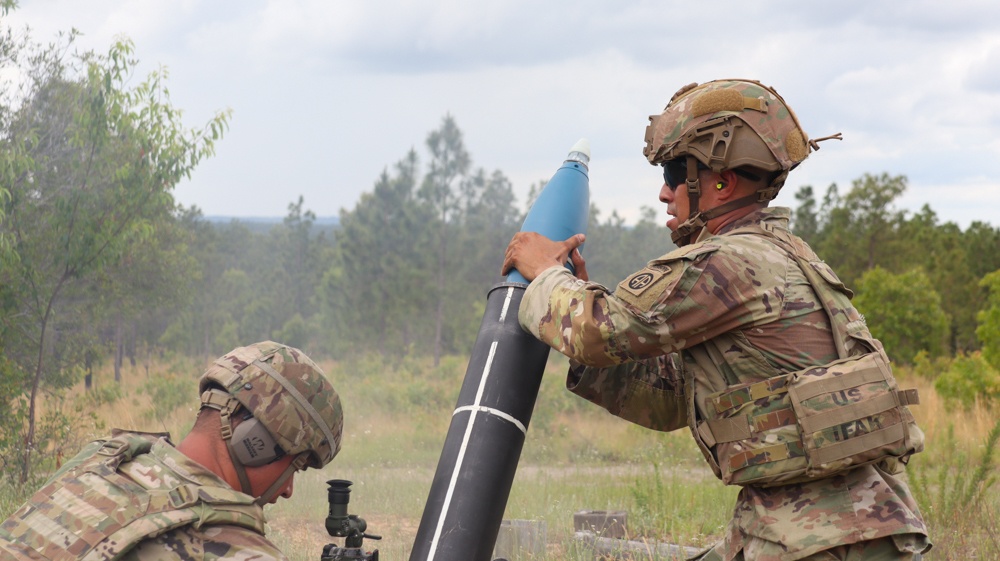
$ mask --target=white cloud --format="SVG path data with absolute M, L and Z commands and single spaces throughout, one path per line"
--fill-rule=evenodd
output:
M 214 214 L 283 214 L 288 202 L 302 192 L 308 206 L 321 215 L 335 214 L 369 189 L 380 171 L 414 147 L 422 152 L 425 135 L 449 112 L 456 117 L 476 165 L 506 172 L 522 199 L 531 183 L 550 176 L 571 144 L 584 135 L 592 142 L 594 199 L 608 215 L 613 207 L 633 220 L 642 205 L 656 205 L 657 175 L 641 158 L 642 137 L 647 115 L 659 112 L 672 93 L 684 83 L 727 77 L 758 78 L 779 90 L 814 137 L 843 131 L 844 142 L 831 141 L 793 173 L 786 192 L 808 182 L 821 191 L 833 181 L 845 188 L 864 172 L 908 175 L 911 187 L 904 203 L 916 209 L 928 202 L 947 220 L 991 219 L 999 203 L 991 190 L 1000 174 L 1000 3 L 976 0 L 945 5 L 927 0 L 891 3 L 850 0 L 833 3 L 771 1 L 749 10 L 745 2 L 690 3 L 671 6 L 656 1 L 606 2 L 587 0 L 549 2 L 428 0 L 256 0 L 250 1 L 52 0 L 26 3 L 6 19 L 33 23 L 39 40 L 74 25 L 87 32 L 80 44 L 102 51 L 118 32 L 132 36 L 146 71 L 164 62 L 171 70 L 170 90 L 190 126 L 203 122 L 216 110 L 230 105 L 235 111 L 231 130 L 217 151 L 176 194 Z M 941 199 L 945 184 L 971 195 Z M 791 204 L 795 198 L 783 193 L 778 203 Z
M 1000 38 L 993 36 L 982 39 L 970 55 L 967 66 L 967 73 L 965 77 L 965 84 L 975 90 L 995 95 L 1000 93 Z

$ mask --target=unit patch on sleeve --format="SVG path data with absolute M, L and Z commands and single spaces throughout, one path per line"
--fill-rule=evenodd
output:
M 635 273 L 620 283 L 618 288 L 623 290 L 637 297 L 641 296 L 646 290 L 655 284 L 664 276 L 672 270 L 669 266 L 660 264 L 661 265 L 649 266 Z

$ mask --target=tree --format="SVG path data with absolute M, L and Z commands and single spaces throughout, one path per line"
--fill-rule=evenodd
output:
M 986 223 L 975 221 L 962 234 L 961 245 L 965 250 L 967 257 L 965 262 L 967 274 L 974 279 L 978 279 L 969 290 L 968 304 L 969 310 L 992 310 L 998 307 L 996 280 L 992 275 L 988 281 L 983 278 L 1000 270 L 1000 228 L 995 228 Z M 977 326 L 976 336 L 978 341 L 985 345 L 986 341 L 979 335 Z M 982 324 L 983 319 L 977 317 L 978 326 Z
M 29 372 L 28 405 L 20 479 L 26 481 L 36 445 L 36 415 L 40 390 L 44 382 L 66 385 L 70 365 L 80 364 L 93 336 L 83 331 L 79 293 L 89 280 L 119 262 L 130 248 L 153 235 L 156 223 L 174 210 L 170 190 L 211 152 L 226 127 L 228 114 L 218 114 L 201 129 L 185 129 L 163 83 L 166 71 L 154 72 L 132 89 L 127 86 L 136 66 L 130 41 L 117 41 L 103 57 L 88 52 L 73 58 L 66 65 L 50 51 L 40 51 L 25 72 L 30 84 L 22 106 L 6 109 L 10 114 L 0 151 L 11 155 L 23 150 L 29 161 L 9 185 L 10 197 L 5 201 L 3 231 L 12 241 L 12 258 L 2 272 L 2 282 L 12 295 L 14 313 L 4 315 L 3 345 L 17 364 Z
M 268 261 L 262 249 L 252 251 L 262 246 L 261 236 L 251 231 L 245 224 L 235 221 L 229 224 L 215 225 L 205 220 L 199 209 L 179 209 L 176 215 L 177 227 L 189 233 L 193 241 L 186 247 L 193 264 L 184 285 L 184 300 L 175 307 L 174 313 L 169 314 L 165 329 L 158 335 L 157 344 L 186 355 L 203 356 L 216 356 L 226 350 L 220 351 L 220 335 L 233 320 L 233 312 L 245 313 L 235 301 L 243 296 L 234 292 L 230 283 L 225 282 L 227 271 L 238 270 L 245 273 L 244 268 L 251 268 L 258 263 Z M 223 337 L 227 342 L 222 348 L 231 349 L 235 345 L 227 345 L 230 340 Z
M 100 332 L 103 340 L 109 341 L 113 350 L 114 380 L 119 383 L 124 357 L 129 356 L 134 366 L 138 347 L 144 346 L 147 353 L 166 327 L 170 311 L 183 306 L 187 303 L 190 286 L 195 277 L 198 265 L 189 249 L 192 241 L 192 232 L 172 213 L 157 218 L 150 224 L 155 235 L 145 236 L 123 249 L 120 257 L 93 274 L 90 279 L 81 279 L 81 286 L 85 287 L 84 294 L 88 327 L 89 332 Z
M 1000 227 L 993 227 L 989 224 L 981 221 L 975 221 L 963 232 L 962 245 L 970 256 L 968 263 L 971 274 L 978 279 L 993 271 L 1000 269 Z
M 461 225 L 465 254 L 470 257 L 463 260 L 463 267 L 466 272 L 465 279 L 485 302 L 485 291 L 499 279 L 499 267 L 508 243 L 523 221 L 523 215 L 518 211 L 512 183 L 499 169 L 489 174 L 481 168 L 461 182 L 460 188 L 461 206 Z
M 433 292 L 435 296 L 433 356 L 435 365 L 439 364 L 442 351 L 442 337 L 446 310 L 452 285 L 452 279 L 449 273 L 450 264 L 448 242 L 454 229 L 454 213 L 458 209 L 455 185 L 470 169 L 470 159 L 463 142 L 461 133 L 451 115 L 446 115 L 439 129 L 429 134 L 426 143 L 431 155 L 429 170 L 424 179 L 418 194 L 419 199 L 430 208 L 435 219 L 432 225 L 435 253 Z
M 455 221 L 451 270 L 455 273 L 448 298 L 457 304 L 450 307 L 443 326 L 442 352 L 461 352 L 471 348 L 478 330 L 489 289 L 501 279 L 499 269 L 508 243 L 524 219 L 517 208 L 516 200 L 510 180 L 499 170 L 488 173 L 482 167 L 461 181 L 459 189 L 460 208 Z
M 352 211 L 341 211 L 332 265 L 326 270 L 319 288 L 319 295 L 330 348 L 340 351 L 374 348 L 384 353 L 393 348 L 406 352 L 415 341 L 427 336 L 425 328 L 428 296 L 425 289 L 433 280 L 424 258 L 427 248 L 427 223 L 433 218 L 415 196 L 419 165 L 417 153 L 412 150 L 395 165 L 394 176 L 386 169 L 376 181 L 372 192 L 363 194 Z
M 285 321 L 297 314 L 302 318 L 310 315 L 309 301 L 317 283 L 316 254 L 318 248 L 312 234 L 312 227 L 316 219 L 315 213 L 310 210 L 304 210 L 304 198 L 300 195 L 297 201 L 288 205 L 288 212 L 280 229 L 271 231 L 276 233 L 278 250 L 284 270 L 288 278 L 288 292 L 283 299 L 286 303 L 291 299 L 291 307 Z M 288 309 L 287 303 L 283 308 Z
M 854 182 L 851 192 L 842 197 L 835 184 L 830 186 L 815 217 L 817 228 L 814 240 L 808 239 L 819 255 L 829 263 L 850 287 L 866 272 L 876 265 L 898 275 L 918 267 L 925 272 L 940 297 L 940 305 L 949 319 L 949 344 L 952 352 L 972 352 L 978 348 L 975 313 L 984 306 L 984 295 L 977 283 L 982 276 L 1000 267 L 1000 230 L 982 222 L 975 222 L 964 232 L 954 223 L 940 223 L 937 214 L 927 205 L 911 216 L 895 207 L 895 201 L 905 190 L 905 176 L 873 175 L 866 175 Z M 807 236 L 813 222 L 813 206 L 811 188 L 803 187 L 797 195 L 800 205 L 795 211 L 793 224 L 796 232 Z
M 619 282 L 630 274 L 640 269 L 649 261 L 670 252 L 676 247 L 670 239 L 669 230 L 663 226 L 662 222 L 657 223 L 657 211 L 649 206 L 642 206 L 639 221 L 633 226 L 628 226 L 623 218 L 615 210 L 602 222 L 600 209 L 592 202 L 586 242 L 581 252 L 587 263 L 587 269 L 591 280 L 613 288 Z
M 978 308 L 977 298 L 978 288 L 976 284 L 979 277 L 974 275 L 969 262 L 971 255 L 965 245 L 964 236 L 960 228 L 954 223 L 940 224 L 934 211 L 926 205 L 908 220 L 901 223 L 898 231 L 899 239 L 895 246 L 897 250 L 891 261 L 887 261 L 883 266 L 890 267 L 895 271 L 918 266 L 925 271 L 935 289 L 941 297 L 941 307 L 949 317 L 950 345 L 952 352 L 969 351 L 975 348 L 975 312 Z
M 835 185 L 829 189 L 823 206 L 826 213 L 822 234 L 816 248 L 820 257 L 837 264 L 838 275 L 850 286 L 866 271 L 880 265 L 894 269 L 889 263 L 898 253 L 898 230 L 905 217 L 905 211 L 896 209 L 895 202 L 905 191 L 907 183 L 906 176 L 894 176 L 884 173 L 879 176 L 867 174 L 853 182 L 851 191 L 843 198 L 839 197 Z
M 982 351 L 983 357 L 995 370 L 1000 371 L 1000 269 L 984 276 L 979 284 L 988 291 L 988 298 L 987 305 L 976 315 L 979 325 L 976 330 L 976 334 L 982 344 Z
M 497 282 L 504 249 L 522 220 L 509 179 L 498 171 L 475 170 L 461 140 L 461 134 L 451 117 L 446 116 L 440 128 L 428 135 L 427 146 L 431 157 L 427 172 L 422 174 L 417 153 L 412 150 L 390 170 L 383 171 L 370 193 L 364 193 L 353 210 L 341 212 L 332 265 L 326 270 L 319 292 L 324 329 L 331 337 L 329 348 L 351 352 L 373 348 L 387 355 L 429 351 L 438 361 L 443 354 L 466 350 L 472 343 L 489 288 Z
M 816 237 L 819 231 L 819 221 L 817 213 L 816 203 L 812 186 L 803 186 L 796 192 L 795 197 L 798 204 L 792 218 L 792 230 L 794 234 L 811 244 L 816 242 Z
M 862 276 L 854 303 L 865 319 L 873 335 L 882 342 L 888 355 L 893 359 L 905 363 L 912 363 L 919 351 L 925 351 L 931 356 L 941 356 L 946 350 L 946 341 L 948 333 L 948 318 L 941 306 L 941 300 L 926 273 L 919 269 L 896 275 L 880 267 L 875 267 Z

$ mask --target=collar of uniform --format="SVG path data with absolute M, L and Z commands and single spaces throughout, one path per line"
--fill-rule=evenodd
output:
M 178 475 L 182 476 L 190 482 L 196 484 L 217 487 L 230 488 L 230 484 L 210 470 L 185 455 L 162 439 L 154 443 L 149 453 L 168 466 Z
M 779 229 L 788 229 L 791 212 L 789 208 L 783 207 L 766 207 L 757 210 L 737 220 L 722 227 L 715 235 L 724 235 L 729 232 L 747 226 L 766 223 Z

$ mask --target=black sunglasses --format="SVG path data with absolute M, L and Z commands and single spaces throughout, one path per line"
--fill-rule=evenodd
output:
M 687 173 L 686 158 L 682 158 L 667 161 L 661 164 L 663 168 L 663 175 L 665 183 L 671 191 L 675 191 L 680 185 L 684 184 L 687 178 Z M 699 168 L 703 167 L 699 162 Z
M 679 158 L 662 163 L 664 181 L 671 191 L 675 191 L 678 187 L 686 182 L 687 174 L 686 158 Z M 757 175 L 749 172 L 740 168 L 734 168 L 736 174 L 753 181 L 760 181 L 761 178 Z M 697 166 L 699 170 L 708 169 L 703 163 L 697 161 Z

